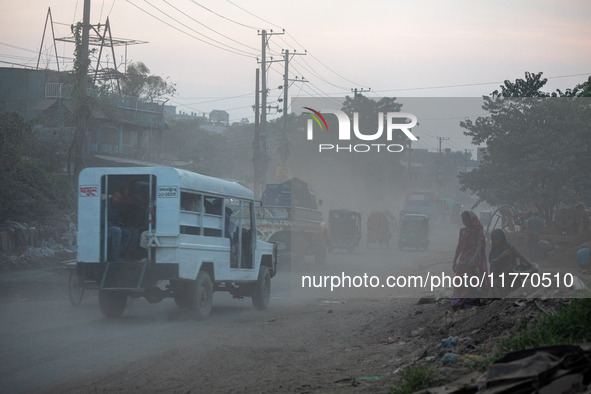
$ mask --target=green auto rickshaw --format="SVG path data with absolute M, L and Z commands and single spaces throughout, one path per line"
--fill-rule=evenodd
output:
M 429 243 L 429 218 L 427 215 L 419 214 L 405 214 L 401 217 L 399 229 L 399 249 L 401 250 L 405 247 L 409 247 L 427 250 Z
M 358 245 L 359 245 L 361 237 L 361 214 L 355 211 L 344 209 L 331 209 L 329 212 L 329 230 L 328 245 L 329 251 L 339 248 L 347 249 L 351 254 Z

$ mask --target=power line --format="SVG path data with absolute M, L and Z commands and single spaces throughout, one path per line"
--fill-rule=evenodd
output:
M 310 52 L 306 51 L 308 55 L 309 55 L 318 62 L 324 67 L 328 70 L 336 75 L 342 79 L 354 85 L 359 86 L 365 86 L 365 85 L 357 83 L 343 76 L 328 66 Z M 296 44 L 303 48 L 306 48 L 292 35 L 286 31 L 286 35 L 290 37 Z M 332 83 L 321 77 L 319 77 L 327 83 L 335 87 L 340 88 L 347 89 L 347 88 Z M 313 70 L 314 68 L 308 63 L 306 59 L 302 59 L 303 62 L 308 65 L 309 68 Z M 285 44 L 290 45 L 284 38 L 280 38 Z M 320 75 L 317 71 L 316 74 Z
M 346 89 L 346 87 L 337 85 L 330 82 L 323 77 L 313 69 L 311 67 L 309 68 L 298 62 L 296 63 L 299 65 L 310 72 L 313 76 L 314 75 L 321 80 L 326 83 L 334 87 L 342 89 Z M 304 63 L 306 63 L 307 64 L 308 63 L 304 61 Z
M 113 1 L 107 16 L 108 17 L 110 16 L 115 4 L 115 0 L 113 0 Z
M 256 30 L 260 30 L 261 29 L 253 26 L 251 26 L 247 25 L 229 18 L 222 15 L 208 8 L 193 0 L 190 0 L 191 2 L 200 7 L 221 18 L 229 21 L 238 25 L 252 29 Z
M 354 85 L 359 86 L 368 86 L 366 85 L 357 83 L 343 76 L 331 68 L 315 56 L 312 52 L 308 52 L 308 53 L 311 57 L 317 61 L 328 70 L 344 80 Z M 286 32 L 286 35 L 295 41 L 299 46 L 304 47 L 295 37 L 288 32 Z
M 25 50 L 23 51 L 31 52 L 36 54 L 38 53 L 37 51 L 22 47 L 10 44 L 4 42 L 0 42 L 0 45 L 4 45 L 15 49 Z
M 72 23 L 71 25 L 75 25 L 76 17 L 78 6 L 78 0 L 76 0 L 76 4 L 75 6 L 73 18 Z
M 341 105 L 343 103 L 334 98 L 328 97 L 323 94 L 318 92 L 319 91 L 315 89 L 313 84 L 305 84 L 308 86 L 301 88 L 312 97 L 316 98 L 326 103 L 331 106 L 336 104 Z M 310 92 L 307 88 L 309 87 L 312 90 L 315 92 Z
M 240 42 L 217 31 L 194 18 L 189 15 L 185 12 L 176 7 L 166 0 L 163 1 L 170 6 L 190 19 L 211 31 L 221 36 L 238 44 L 253 50 L 258 51 L 258 48 L 255 48 Z
M 354 85 L 361 86 L 367 86 L 362 84 L 359 84 L 349 79 L 344 77 L 340 74 L 332 69 L 321 61 L 311 53 L 306 51 L 309 55 L 330 71 L 344 80 Z M 226 1 L 250 15 L 270 25 L 283 29 L 283 27 L 266 20 L 253 13 L 229 0 Z M 289 32 L 285 31 L 286 35 L 290 37 L 294 41 L 302 48 L 305 49 L 305 47 L 296 39 Z M 335 87 L 344 88 L 329 82 L 318 74 L 319 78 L 323 80 L 327 83 Z M 285 44 L 289 45 L 289 43 L 284 39 L 280 37 L 280 38 Z M 312 68 L 304 58 L 303 60 L 310 68 Z
M 382 90 L 378 90 L 375 92 L 391 92 L 400 91 L 423 90 L 439 89 L 452 88 L 478 86 L 498 84 L 502 84 L 506 81 L 496 81 L 494 82 L 471 83 L 452 85 L 447 85 L 424 87 L 402 88 L 394 89 Z M 587 76 L 591 73 L 586 73 L 582 74 L 577 74 L 557 76 L 553 76 L 545 77 L 547 79 L 566 78 L 570 77 Z
M 102 20 L 102 16 L 104 8 L 105 2 L 105 0 L 102 0 L 101 8 L 100 9 L 99 20 Z
M 246 57 L 252 58 L 253 56 L 242 53 L 224 48 L 212 43 L 199 38 L 185 31 L 174 26 L 158 17 L 154 15 L 128 0 L 127 2 L 153 18 L 178 31 L 192 38 L 204 43 L 225 51 Z
M 299 97 L 300 94 L 302 90 L 304 84 L 300 84 L 300 88 L 297 94 L 296 95 L 292 95 L 292 97 Z M 288 110 L 291 110 L 291 106 L 293 102 L 293 99 L 288 105 Z
M 35 69 L 36 67 L 24 64 L 11 62 L 0 60 L 0 63 L 8 64 L 17 66 L 25 68 Z
M 250 96 L 253 94 L 251 93 L 247 93 L 243 94 L 234 96 L 212 96 L 192 97 L 176 97 L 177 101 L 179 99 L 191 100 L 204 99 L 223 99 L 240 98 Z
M 158 7 L 152 4 L 148 0 L 144 0 L 147 4 L 154 8 L 158 11 L 179 24 L 188 29 L 201 36 L 205 37 L 210 40 L 218 44 L 231 49 L 233 51 L 237 51 L 250 56 L 251 57 L 255 57 L 256 55 L 231 46 L 223 43 L 208 36 L 192 28 L 181 22 L 177 19 L 170 15 L 165 12 Z M 209 43 L 211 45 L 216 46 L 213 44 Z M 207 42 L 202 40 L 203 42 Z M 219 48 L 222 49 L 224 48 Z
M 311 82 L 312 86 L 315 86 L 316 88 L 320 93 L 320 94 L 325 96 L 328 98 L 332 97 L 331 96 L 331 95 L 325 92 L 319 87 L 315 85 Z M 303 74 L 297 67 L 293 66 L 292 68 L 302 76 L 303 76 Z
M 238 8 L 252 16 L 266 23 L 267 24 L 283 29 L 282 27 L 277 25 L 262 18 L 252 13 L 240 6 L 239 6 L 231 1 L 229 0 L 227 0 L 228 2 Z M 190 0 L 192 1 L 194 0 Z
M 233 96 L 231 97 L 222 97 L 214 99 L 204 101 L 200 101 L 192 103 L 184 104 L 185 105 L 196 105 L 210 103 L 222 101 L 239 98 L 248 98 L 244 96 Z M 250 94 L 249 92 L 248 96 L 252 96 L 251 92 Z

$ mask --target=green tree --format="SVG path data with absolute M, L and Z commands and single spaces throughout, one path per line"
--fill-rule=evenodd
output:
M 546 82 L 541 73 L 535 74 L 526 73 L 526 78 L 513 82 L 505 81 L 500 94 L 497 90 L 484 99 L 483 109 L 490 115 L 459 123 L 466 130 L 465 134 L 471 136 L 474 144 L 487 144 L 487 154 L 478 169 L 460 175 L 461 190 L 470 190 L 491 205 L 509 203 L 523 209 L 536 205 L 543 210 L 548 218 L 558 202 L 575 202 L 585 198 L 591 186 L 588 176 L 591 170 L 591 113 L 589 100 L 573 95 L 550 94 L 540 90 Z
M 123 94 L 141 98 L 152 101 L 164 98 L 168 96 L 173 96 L 176 92 L 176 85 L 157 75 L 150 74 L 150 69 L 142 62 L 133 62 L 127 66 L 126 74 L 121 80 L 121 91 Z
M 41 137 L 34 131 L 34 122 L 25 120 L 18 114 L 14 112 L 0 113 L 0 222 L 8 219 L 15 220 L 27 220 L 41 216 L 49 215 L 62 209 L 71 209 L 71 190 L 66 181 L 58 176 L 51 172 L 63 158 L 56 153 L 52 154 L 51 146 L 56 148 L 55 152 L 64 152 L 64 146 L 57 143 L 49 136 Z
M 193 118 L 189 119 L 177 119 L 172 121 L 169 125 L 169 129 L 163 139 L 163 151 L 166 158 L 188 162 L 184 167 L 190 170 L 209 175 L 223 178 L 228 177 L 231 172 L 230 164 L 231 152 L 228 152 L 227 145 L 227 137 L 223 134 L 203 130 L 201 126 L 202 118 Z

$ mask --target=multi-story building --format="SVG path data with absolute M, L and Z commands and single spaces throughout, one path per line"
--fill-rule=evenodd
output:
M 136 161 L 158 161 L 160 157 L 163 134 L 166 128 L 165 115 L 175 111 L 174 107 L 165 106 L 163 102 L 147 102 L 139 98 L 117 94 L 107 94 L 88 88 L 87 93 L 90 109 L 89 116 L 87 120 L 86 149 L 89 164 L 100 164 L 105 161 L 138 164 Z M 38 70 L 14 68 L 0 68 L 0 111 L 16 111 L 27 120 L 38 119 L 42 129 L 48 131 L 75 127 L 74 112 L 74 102 L 72 96 L 72 78 L 70 73 L 47 70 Z

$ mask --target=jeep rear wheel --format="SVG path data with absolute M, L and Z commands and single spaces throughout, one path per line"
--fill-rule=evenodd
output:
M 194 291 L 195 287 L 193 283 L 180 281 L 175 281 L 170 284 L 172 284 L 173 294 L 174 300 L 176 305 L 180 308 L 186 309 L 192 306 L 195 301 Z
M 192 305 L 196 320 L 201 320 L 207 318 L 211 312 L 213 296 L 213 285 L 209 274 L 205 271 L 200 271 L 194 284 L 194 297 Z
M 270 301 L 271 285 L 271 278 L 269 270 L 267 266 L 261 266 L 260 269 L 257 282 L 254 289 L 252 296 L 252 303 L 254 307 L 258 310 L 265 310 L 268 306 Z
M 121 316 L 126 306 L 128 297 L 126 293 L 118 292 L 114 291 L 110 291 L 99 289 L 99 295 L 98 293 L 99 302 L 99 306 L 103 314 L 108 318 L 117 318 Z

